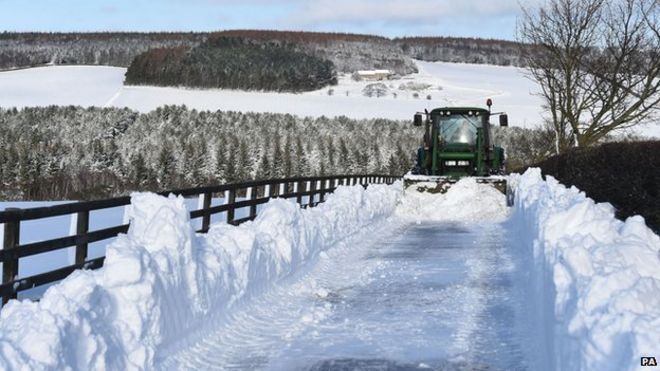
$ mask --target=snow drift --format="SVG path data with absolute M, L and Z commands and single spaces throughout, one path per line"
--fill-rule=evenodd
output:
M 531 275 L 526 283 L 531 315 L 530 328 L 537 336 L 534 365 L 547 365 L 549 369 L 574 370 L 630 370 L 639 368 L 640 356 L 658 356 L 660 349 L 660 264 L 659 256 L 660 238 L 647 227 L 642 217 L 632 217 L 623 222 L 615 219 L 613 207 L 609 204 L 598 204 L 574 187 L 566 188 L 549 175 L 544 182 L 539 169 L 530 169 L 525 174 L 512 176 L 510 181 L 515 184 L 516 198 L 512 224 L 517 227 L 518 246 Z
M 97 271 L 77 271 L 59 284 L 49 288 L 40 302 L 12 301 L 0 312 L 0 369 L 152 369 L 160 351 L 181 339 L 183 335 L 203 326 L 208 319 L 230 310 L 237 303 L 266 289 L 275 282 L 290 275 L 325 250 L 364 227 L 393 214 L 401 194 L 399 186 L 372 185 L 366 191 L 360 186 L 338 188 L 325 203 L 314 209 L 302 210 L 292 201 L 273 200 L 266 205 L 256 220 L 237 227 L 223 224 L 214 225 L 207 235 L 195 235 L 182 198 L 166 198 L 146 193 L 133 194 L 129 214 L 132 221 L 128 234 L 121 236 L 107 248 L 105 267 Z
M 480 184 L 473 178 L 463 178 L 451 186 L 445 194 L 435 194 L 416 191 L 416 187 L 410 187 L 406 189 L 405 194 L 397 211 L 398 215 L 418 221 L 444 221 L 467 222 L 479 222 L 483 221 L 502 222 L 509 214 L 505 196 L 491 185 Z M 436 183 L 432 183 L 428 186 L 435 187 Z M 426 183 L 418 183 L 418 186 L 422 186 Z

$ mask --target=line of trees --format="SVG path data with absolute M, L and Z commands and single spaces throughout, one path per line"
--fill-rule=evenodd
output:
M 129 66 L 135 57 L 151 49 L 184 47 L 192 48 L 212 37 L 238 37 L 260 42 L 273 42 L 294 44 L 309 54 L 332 61 L 339 72 L 351 73 L 357 70 L 374 69 L 389 69 L 403 76 L 418 71 L 412 58 L 434 61 L 520 65 L 520 53 L 515 42 L 464 38 L 413 38 L 391 39 L 379 36 L 335 33 L 246 30 L 232 30 L 213 33 L 137 33 L 115 32 L 80 33 L 24 33 L 6 32 L 0 33 L 0 69 L 18 68 L 51 64 Z
M 398 45 L 391 40 L 384 37 L 368 35 L 337 33 L 303 32 L 251 30 L 233 30 L 214 33 L 212 37 L 238 37 L 260 42 L 270 42 L 294 44 L 309 54 L 332 61 L 339 72 L 350 73 L 360 70 L 383 69 L 388 69 L 400 75 L 405 75 L 417 72 L 417 67 L 410 57 L 404 53 Z
M 434 62 L 438 61 L 460 63 L 487 64 L 509 66 L 525 66 L 526 62 L 522 57 L 521 51 L 529 46 L 518 42 L 492 39 L 445 37 L 406 37 L 393 40 L 403 51 L 407 55 L 415 59 Z
M 154 48 L 171 47 L 193 47 L 206 39 L 206 35 L 198 33 L 127 33 L 123 32 L 77 33 L 25 33 L 3 32 L 0 36 L 0 69 L 7 69 L 20 68 L 52 64 L 57 65 L 104 65 L 122 67 L 127 67 L 137 55 Z
M 286 43 L 258 42 L 241 38 L 218 36 L 212 36 L 198 46 L 188 49 L 184 47 L 152 49 L 136 57 L 127 70 L 125 83 L 135 85 L 183 86 L 203 88 L 223 88 L 247 90 L 285 91 L 295 92 L 316 90 L 337 83 L 336 71 L 332 62 L 300 51 L 295 45 Z
M 0 199 L 48 200 L 101 198 L 125 194 L 132 190 L 161 190 L 249 180 L 297 176 L 370 173 L 404 174 L 411 167 L 422 135 L 410 122 L 379 119 L 355 120 L 344 117 L 300 117 L 284 114 L 195 111 L 182 106 L 166 106 L 144 114 L 129 109 L 65 107 L 52 106 L 38 108 L 0 109 Z M 547 130 L 497 127 L 494 131 L 494 141 L 505 148 L 510 170 L 539 161 L 552 152 L 553 142 L 552 132 Z
M 277 114 L 196 111 L 180 106 L 165 106 L 144 115 L 127 109 L 64 107 L 0 109 L 0 198 L 5 199 L 84 199 L 108 197 L 123 194 L 131 190 L 160 190 L 248 180 L 280 177 L 336 174 L 381 173 L 402 174 L 412 166 L 413 151 L 418 140 L 418 135 L 410 123 L 386 120 L 352 120 L 344 117 L 330 118 L 306 118 Z

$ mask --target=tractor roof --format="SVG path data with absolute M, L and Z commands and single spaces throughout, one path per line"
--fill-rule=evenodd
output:
M 466 113 L 470 111 L 474 111 L 485 112 L 485 113 L 490 112 L 486 109 L 477 107 L 440 107 L 442 108 L 437 108 L 433 109 L 430 113 L 432 115 L 438 112 L 443 111 L 449 111 L 453 113 Z

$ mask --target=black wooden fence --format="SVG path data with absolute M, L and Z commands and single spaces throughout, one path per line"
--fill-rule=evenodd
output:
M 111 199 L 63 204 L 54 206 L 25 209 L 10 209 L 0 212 L 0 223 L 4 223 L 4 237 L 3 248 L 0 252 L 0 261 L 3 265 L 3 275 L 0 290 L 3 306 L 8 300 L 18 297 L 16 293 L 61 280 L 77 269 L 97 269 L 103 266 L 105 257 L 88 260 L 88 245 L 94 242 L 110 239 L 128 231 L 128 224 L 93 231 L 89 230 L 90 212 L 129 205 L 130 196 Z M 190 212 L 190 219 L 202 219 L 200 233 L 206 233 L 209 229 L 212 215 L 225 212 L 227 223 L 238 225 L 255 218 L 257 214 L 257 206 L 266 203 L 272 198 L 294 198 L 303 208 L 315 206 L 325 200 L 325 195 L 332 192 L 340 185 L 391 184 L 400 177 L 383 175 L 351 175 L 345 176 L 307 177 L 257 181 L 161 192 L 161 195 L 175 194 L 187 197 L 202 196 L 203 208 Z M 21 221 L 25 221 L 77 214 L 76 235 L 26 244 L 20 244 Z M 26 257 L 71 247 L 75 246 L 75 264 L 73 265 L 23 278 L 17 278 L 20 259 Z M 249 207 L 248 217 L 235 219 L 235 210 Z M 223 205 L 211 206 L 213 195 L 222 195 L 225 199 Z M 244 195 L 248 199 L 236 201 L 237 195 Z

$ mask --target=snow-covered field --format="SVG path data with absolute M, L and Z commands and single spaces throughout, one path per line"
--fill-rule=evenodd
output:
M 274 200 L 265 206 L 256 221 L 236 227 L 217 222 L 207 235 L 194 235 L 185 200 L 137 193 L 127 214 L 133 220 L 130 231 L 108 246 L 106 266 L 97 272 L 78 272 L 48 290 L 40 302 L 12 301 L 0 311 L 0 369 L 44 369 L 310 369 L 315 370 L 378 367 L 382 369 L 538 369 L 637 370 L 641 355 L 655 355 L 660 349 L 660 274 L 658 270 L 660 238 L 647 228 L 640 217 L 616 221 L 611 205 L 595 203 L 575 189 L 567 189 L 550 178 L 544 182 L 536 169 L 523 175 L 510 178 L 516 188 L 516 207 L 507 209 L 503 195 L 468 178 L 458 183 L 445 195 L 420 195 L 395 186 L 342 187 L 316 209 L 300 210 L 292 201 Z
M 122 68 L 91 66 L 58 66 L 54 67 L 42 67 L 3 72 L 0 73 L 0 100 L 2 107 L 15 107 L 61 105 L 104 106 L 112 96 L 120 92 L 126 70 Z
M 541 100 L 536 96 L 537 86 L 524 76 L 524 71 L 518 68 L 483 65 L 417 62 L 420 72 L 402 79 L 385 82 L 389 90 L 386 96 L 379 98 L 363 97 L 362 90 L 369 82 L 353 82 L 348 75 L 341 77 L 338 86 L 304 94 L 288 94 L 223 90 L 203 90 L 174 88 L 123 86 L 124 68 L 77 66 L 55 66 L 4 72 L 0 73 L 0 107 L 14 107 L 56 105 L 108 106 L 125 107 L 147 112 L 165 104 L 185 105 L 191 108 L 207 110 L 222 110 L 285 113 L 306 116 L 347 116 L 353 118 L 384 118 L 409 120 L 415 112 L 446 105 L 471 105 L 484 107 L 486 98 L 493 98 L 495 110 L 509 113 L 511 125 L 526 127 L 537 126 L 541 121 Z M 638 129 L 640 133 L 660 137 L 660 125 L 656 124 Z M 419 91 L 408 89 L 402 91 L 399 87 L 410 83 L 429 86 Z M 413 96 L 415 91 L 420 96 L 416 100 Z M 334 94 L 327 94 L 331 88 Z M 426 99 L 430 94 L 431 100 Z

